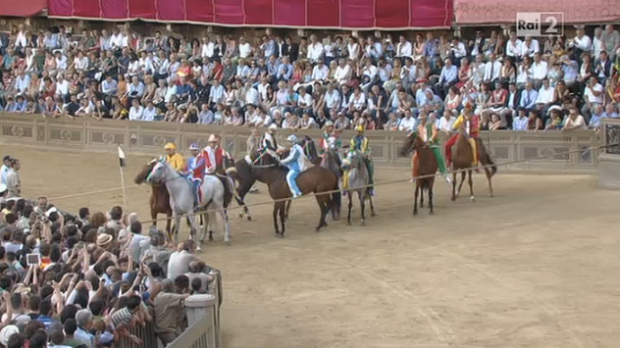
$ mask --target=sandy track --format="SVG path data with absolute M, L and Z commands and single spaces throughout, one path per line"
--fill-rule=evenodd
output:
M 436 216 L 430 216 L 424 207 L 418 217 L 412 217 L 412 189 L 407 183 L 378 187 L 376 203 L 378 216 L 368 220 L 365 228 L 358 225 L 359 209 L 354 210 L 355 224 L 350 227 L 336 221 L 318 235 L 312 231 L 318 220 L 318 209 L 311 198 L 294 202 L 285 240 L 274 238 L 270 206 L 258 206 L 252 210 L 254 222 L 242 221 L 231 213 L 233 244 L 229 247 L 223 246 L 221 230 L 216 233 L 216 241 L 204 250 L 205 261 L 223 270 L 226 297 L 223 309 L 223 339 L 225 347 L 285 348 L 330 347 L 538 347 L 617 347 L 620 337 L 617 323 L 620 318 L 618 238 L 618 193 L 597 190 L 595 179 L 581 176 L 530 176 L 502 174 L 494 182 L 496 197 L 489 198 L 482 175 L 476 177 L 477 201 L 471 204 L 467 199 L 449 202 L 447 186 L 440 181 L 436 186 Z M 22 159 L 22 179 L 26 196 L 33 197 L 40 194 L 56 197 L 120 186 L 116 154 L 72 154 L 24 149 L 8 146 L 2 151 Z M 123 201 L 119 191 L 69 199 L 55 199 L 54 203 L 73 212 L 82 206 L 104 210 Z M 148 187 L 128 188 L 128 206 L 148 220 Z M 378 168 L 378 181 L 396 180 L 407 176 L 407 170 L 389 170 Z M 147 157 L 130 157 L 127 177 L 128 182 Z M 248 196 L 249 203 L 262 202 L 269 198 L 262 194 Z

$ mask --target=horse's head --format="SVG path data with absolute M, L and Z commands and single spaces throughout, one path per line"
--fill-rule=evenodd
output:
M 160 184 L 166 182 L 166 169 L 167 165 L 164 158 L 162 157 L 153 160 L 147 165 L 151 165 L 151 169 L 148 173 L 145 179 L 147 183 L 158 183 Z
M 410 154 L 414 149 L 416 138 L 417 137 L 415 133 L 411 132 L 412 133 L 408 133 L 403 142 L 403 144 L 400 150 L 400 157 L 404 157 Z
M 347 153 L 347 156 L 343 159 L 342 164 L 342 168 L 346 169 L 349 168 L 353 168 L 357 166 L 361 163 L 361 153 L 355 150 L 352 150 Z
M 237 171 L 236 164 L 233 158 L 231 157 L 225 156 L 223 160 L 223 166 L 226 173 L 232 176 L 234 176 L 235 175 Z
M 145 164 L 142 168 L 136 175 L 134 179 L 134 182 L 139 185 L 147 181 L 147 178 L 151 172 L 155 163 L 154 162 L 156 161 L 149 161 L 149 162 Z
M 272 155 L 271 151 L 263 150 L 264 151 L 253 152 L 250 156 L 252 166 L 279 166 L 279 161 Z
M 316 165 L 320 163 L 321 159 L 318 154 L 314 140 L 313 140 L 307 136 L 302 139 L 301 145 L 304 151 L 304 153 L 308 159 L 312 164 Z

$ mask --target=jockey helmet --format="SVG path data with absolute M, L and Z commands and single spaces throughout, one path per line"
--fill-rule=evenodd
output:
M 216 136 L 213 134 L 212 133 L 208 139 L 208 142 L 211 143 L 216 142 L 218 141 Z
M 176 145 L 174 143 L 170 142 L 168 143 L 164 146 L 165 151 L 166 150 L 176 150 Z
M 356 126 L 355 130 L 358 132 L 364 132 L 364 127 L 363 125 L 359 125 L 357 126 Z
M 334 125 L 332 121 L 327 121 L 324 125 L 325 128 L 329 127 L 333 127 Z
M 189 150 L 200 150 L 199 146 L 197 145 L 199 144 L 193 143 L 189 146 Z
M 289 141 L 293 143 L 297 143 L 298 141 L 298 137 L 297 139 L 296 135 L 292 134 L 286 139 Z

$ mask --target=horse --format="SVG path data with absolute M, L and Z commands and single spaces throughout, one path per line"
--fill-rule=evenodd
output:
M 181 215 L 193 216 L 195 214 L 194 209 L 194 200 L 193 185 L 188 179 L 177 172 L 167 163 L 162 159 L 156 159 L 151 162 L 152 168 L 145 178 L 146 182 L 164 184 L 170 195 L 170 205 L 173 211 L 173 215 L 175 222 L 173 229 L 175 234 L 175 240 L 178 240 L 178 231 L 180 224 Z M 205 175 L 200 186 L 200 201 L 198 205 L 200 208 L 196 213 L 203 216 L 204 224 L 200 244 L 203 244 L 206 233 L 206 229 L 210 222 L 209 215 L 219 214 L 224 222 L 225 233 L 224 238 L 226 243 L 230 244 L 230 231 L 226 214 L 225 189 L 220 179 L 215 176 L 209 175 Z M 190 239 L 193 239 L 196 232 L 196 224 L 194 219 L 190 217 Z
M 460 130 L 455 144 L 454 157 L 452 164 L 453 175 L 451 200 L 455 201 L 460 194 L 467 173 L 468 182 L 470 189 L 470 201 L 474 203 L 475 199 L 473 189 L 472 171 L 473 151 L 472 147 L 463 131 Z M 480 139 L 475 139 L 478 150 L 479 161 L 484 167 L 484 169 L 488 182 L 490 197 L 493 197 L 492 176 L 496 174 L 497 170 L 497 166 L 489 155 Z M 461 171 L 461 182 L 456 190 L 457 171 Z
M 319 164 L 320 166 L 329 170 L 336 175 L 340 185 L 342 178 L 343 172 L 341 167 L 342 163 L 338 151 L 335 147 L 330 147 L 323 155 Z M 342 196 L 340 192 L 333 194 L 333 199 L 332 218 L 335 220 L 339 219 L 341 210 Z
M 371 196 L 369 193 L 369 175 L 368 170 L 361 154 L 357 151 L 349 151 L 346 158 L 343 160 L 342 167 L 344 168 L 348 168 L 348 179 L 349 187 L 345 191 L 348 197 L 348 207 L 347 224 L 351 226 L 352 194 L 357 191 L 361 208 L 361 225 L 365 225 L 365 200 L 368 199 L 370 204 L 371 212 L 371 216 L 376 216 Z
M 260 154 L 255 152 L 236 162 L 236 179 L 240 182 L 239 193 L 246 193 L 256 180 L 267 184 L 271 197 L 274 201 L 273 217 L 276 237 L 284 237 L 286 216 L 286 202 L 290 202 L 292 195 L 286 181 L 287 168 L 281 165 L 278 159 L 266 152 Z M 298 187 L 303 194 L 314 193 L 321 212 L 319 223 L 315 229 L 316 233 L 327 226 L 325 219 L 328 212 L 332 207 L 332 195 L 327 192 L 338 189 L 338 181 L 336 176 L 324 168 L 317 166 L 312 166 L 297 176 Z M 281 220 L 278 225 L 278 216 Z
M 418 160 L 420 164 L 418 168 L 418 173 L 414 173 L 417 177 L 415 186 L 413 216 L 418 214 L 418 195 L 420 195 L 420 207 L 423 207 L 424 203 L 424 189 L 426 189 L 428 193 L 429 207 L 429 214 L 434 215 L 433 194 L 433 188 L 435 180 L 435 175 L 438 169 L 438 165 L 437 160 L 432 150 L 429 146 L 425 145 L 423 140 L 416 133 L 410 133 L 405 139 L 403 147 L 401 149 L 401 156 L 406 156 L 412 151 L 416 151 L 418 155 Z
M 165 185 L 154 183 L 152 187 L 151 195 L 149 199 L 149 204 L 153 226 L 157 226 L 157 218 L 158 214 L 165 214 L 167 218 L 166 221 L 166 231 L 170 237 L 171 235 L 171 225 L 173 212 L 170 206 L 170 197 Z M 154 164 L 148 162 L 135 177 L 134 182 L 139 185 L 145 182 L 147 174 L 151 171 Z

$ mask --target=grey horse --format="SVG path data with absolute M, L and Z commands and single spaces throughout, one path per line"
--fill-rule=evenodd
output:
M 338 149 L 334 145 L 330 145 L 329 149 L 321 156 L 320 166 L 325 168 L 329 170 L 337 176 L 339 184 L 339 188 L 342 188 L 342 178 L 343 172 L 342 167 L 342 163 Z M 336 220 L 340 218 L 341 206 L 341 194 L 338 192 L 333 195 L 333 206 L 331 210 L 333 219 Z
M 351 225 L 351 212 L 353 204 L 352 201 L 352 195 L 354 192 L 358 194 L 361 208 L 361 224 L 365 226 L 365 200 L 368 199 L 370 204 L 371 212 L 371 216 L 376 216 L 371 196 L 369 194 L 369 176 L 368 171 L 361 154 L 357 151 L 349 151 L 342 164 L 343 169 L 348 169 L 348 188 L 344 190 L 348 197 L 348 207 L 347 224 Z
M 157 160 L 148 176 L 146 181 L 150 183 L 157 182 L 165 184 L 170 196 L 170 205 L 173 211 L 173 216 L 175 223 L 175 229 L 179 227 L 181 218 L 184 215 L 190 216 L 189 220 L 191 225 L 190 236 L 192 240 L 196 232 L 196 223 L 194 217 L 194 189 L 188 179 L 184 177 L 176 171 L 166 162 L 162 159 Z M 201 195 L 199 205 L 200 209 L 197 213 L 203 216 L 204 223 L 200 242 L 203 243 L 208 225 L 215 220 L 216 213 L 220 215 L 224 224 L 225 232 L 224 239 L 227 244 L 230 243 L 230 233 L 227 216 L 224 205 L 224 198 L 225 190 L 223 184 L 217 177 L 210 175 L 205 175 L 200 186 Z

